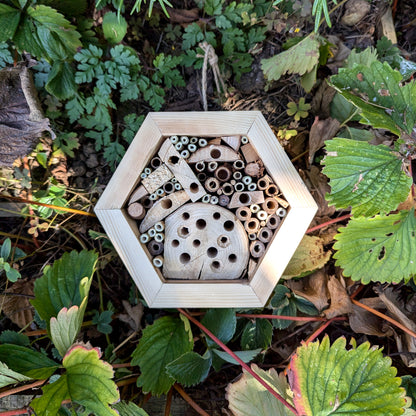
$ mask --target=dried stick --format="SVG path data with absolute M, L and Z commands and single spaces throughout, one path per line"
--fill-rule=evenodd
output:
M 252 376 L 278 400 L 289 409 L 297 416 L 299 416 L 297 410 L 289 403 L 276 391 L 259 376 L 245 363 L 231 350 L 210 331 L 203 325 L 199 321 L 195 319 L 182 309 L 178 308 L 179 312 L 186 317 L 197 326 L 226 352 L 240 364 L 243 369 L 244 369 Z
M 6 397 L 23 391 L 38 387 L 44 384 L 47 380 L 39 380 L 35 382 L 30 384 L 25 385 L 10 389 L 1 393 L 0 394 L 0 398 Z
M 182 388 L 179 384 L 175 383 L 173 386 L 186 402 L 197 412 L 202 416 L 211 416 L 201 408 L 198 404 L 194 402 L 191 398 Z
M 332 220 L 327 221 L 323 223 L 311 228 L 306 231 L 307 234 L 315 231 L 325 227 L 334 223 L 340 222 L 344 220 L 349 219 L 351 216 L 351 214 L 347 214 L 345 215 L 340 217 Z
M 386 320 L 402 330 L 414 338 L 416 338 L 416 333 L 411 330 L 407 328 L 399 322 L 388 316 L 364 304 L 355 300 L 356 299 L 351 299 L 352 302 L 356 305 L 368 311 L 381 318 Z
M 254 319 L 260 318 L 261 319 L 279 319 L 284 320 L 303 321 L 307 322 L 318 321 L 326 321 L 327 319 L 323 317 L 305 317 L 283 316 L 279 315 L 259 314 L 249 314 L 237 313 L 236 316 Z
M 164 416 L 170 416 L 170 413 L 172 401 L 173 390 L 171 387 L 167 395 L 165 407 Z
M 29 410 L 26 408 L 22 408 L 20 409 L 10 410 L 2 412 L 0 412 L 0 415 L 5 416 L 25 415 L 29 414 Z

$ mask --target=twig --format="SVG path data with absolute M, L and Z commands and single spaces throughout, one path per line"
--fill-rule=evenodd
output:
M 385 320 L 386 320 L 402 330 L 414 338 L 416 338 L 416 333 L 409 329 L 399 322 L 388 316 L 362 303 L 355 300 L 356 299 L 351 299 L 352 302 L 356 305 L 364 309 Z
M 201 408 L 198 404 L 194 402 L 191 398 L 182 388 L 179 384 L 175 383 L 173 386 L 186 402 L 197 412 L 202 416 L 211 416 Z
M 243 317 L 253 319 L 279 319 L 284 320 L 303 321 L 307 322 L 314 321 L 326 321 L 326 318 L 322 317 L 305 317 L 283 316 L 279 315 L 259 314 L 249 314 L 237 313 L 236 316 L 241 317 Z
M 337 321 L 343 321 L 347 319 L 346 317 L 335 317 L 328 320 L 328 321 L 323 324 L 314 332 L 308 338 L 305 343 L 307 344 L 317 338 L 332 322 Z
M 0 197 L 6 199 L 29 204 L 37 205 L 50 208 L 55 210 L 82 215 L 88 216 L 96 218 L 96 215 L 92 213 L 67 207 L 63 207 L 44 203 L 39 202 L 28 199 L 0 194 Z
M 306 231 L 307 234 L 315 231 L 325 227 L 334 223 L 340 222 L 344 220 L 349 219 L 351 216 L 351 214 L 347 214 L 345 215 L 332 220 L 327 221 L 323 223 L 311 228 Z
M 23 415 L 29 414 L 29 410 L 26 408 L 22 408 L 20 409 L 10 410 L 2 412 L 0 412 L 0 415 L 4 416 L 8 416 Z
M 45 380 L 39 380 L 33 383 L 29 384 L 28 384 L 14 388 L 8 390 L 1 393 L 0 394 L 0 398 L 6 397 L 23 391 L 38 387 L 42 385 L 47 381 Z
M 226 352 L 240 364 L 243 369 L 244 369 L 252 376 L 278 400 L 289 409 L 297 416 L 299 416 L 297 410 L 289 403 L 276 391 L 259 376 L 245 363 L 231 350 L 210 331 L 203 325 L 199 321 L 195 319 L 182 309 L 178 308 L 179 312 L 186 317 L 197 326 Z
M 170 416 L 171 405 L 172 403 L 173 388 L 170 388 L 170 389 L 167 395 L 165 407 L 164 416 Z

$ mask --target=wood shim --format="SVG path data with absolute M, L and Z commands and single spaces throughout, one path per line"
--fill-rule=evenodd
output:
M 163 164 L 147 176 L 146 178 L 142 179 L 142 184 L 145 189 L 150 193 L 152 193 L 162 186 L 167 182 L 173 177 L 173 172 L 165 165 Z

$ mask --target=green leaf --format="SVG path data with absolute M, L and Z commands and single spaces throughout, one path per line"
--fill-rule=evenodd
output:
M 251 350 L 259 348 L 265 349 L 269 347 L 271 343 L 273 331 L 273 327 L 269 320 L 265 319 L 255 319 L 255 320 L 247 322 L 243 330 L 241 337 L 240 345 L 243 350 Z
M 68 253 L 64 253 L 61 259 L 55 261 L 53 265 L 45 268 L 43 276 L 35 281 L 34 290 L 35 298 L 31 302 L 37 311 L 41 318 L 47 322 L 49 329 L 49 322 L 52 317 L 56 317 L 61 309 L 65 307 L 69 308 L 74 305 L 81 306 L 82 301 L 88 294 L 97 258 L 97 253 L 83 250 L 79 253 L 75 251 Z
M 361 65 L 370 66 L 373 62 L 377 61 L 377 52 L 373 47 L 368 47 L 363 51 L 359 52 L 355 49 L 352 50 L 346 62 L 346 67 L 350 69 L 357 65 Z
M 109 43 L 116 44 L 121 42 L 127 32 L 127 22 L 124 17 L 120 16 L 113 12 L 108 12 L 104 15 L 102 24 L 103 32 L 104 36 Z
M 362 65 L 357 65 L 350 69 L 340 69 L 339 74 L 331 77 L 331 85 L 335 88 L 349 101 L 360 109 L 360 114 L 362 118 L 360 122 L 371 125 L 376 128 L 381 128 L 389 130 L 400 137 L 402 131 L 411 134 L 416 121 L 416 85 L 414 81 L 408 83 L 402 86 L 402 75 L 397 71 L 392 69 L 387 62 L 382 63 L 378 61 L 374 61 L 370 67 Z
M 109 310 L 107 310 L 100 313 L 97 310 L 92 320 L 92 324 L 97 325 L 97 330 L 105 334 L 109 334 L 112 332 L 112 328 L 110 324 L 112 322 L 112 318 L 113 312 Z
M 187 387 L 198 384 L 205 380 L 208 375 L 212 361 L 212 357 L 209 351 L 202 356 L 192 351 L 189 351 L 167 365 L 166 368 L 167 373 L 181 384 Z
M 32 379 L 23 375 L 8 368 L 8 366 L 3 363 L 0 362 L 0 388 L 2 388 L 11 384 L 28 381 Z
M 201 28 L 200 27 L 197 23 L 193 23 L 188 25 L 185 29 L 185 33 L 183 34 L 183 38 L 182 49 L 186 51 L 204 39 L 204 35 Z
M 28 336 L 21 333 L 9 330 L 4 330 L 0 335 L 0 343 L 5 344 L 13 344 L 23 346 L 29 346 L 30 344 L 30 340 Z
M 11 53 L 10 52 L 8 44 L 4 42 L 5 43 L 0 43 L 0 69 L 6 67 L 8 63 L 9 64 L 12 64 L 13 62 L 13 58 Z
M 236 382 L 232 383 L 227 386 L 227 390 L 226 399 L 228 400 L 230 409 L 235 416 L 293 416 L 292 412 L 272 395 L 272 394 L 247 372 L 243 369 L 243 376 Z M 250 368 L 265 381 L 285 399 L 290 402 L 292 401 L 288 393 L 290 390 L 286 378 L 282 372 L 279 376 L 274 368 L 266 372 L 253 364 Z
M 320 43 L 315 35 L 312 34 L 304 39 L 288 50 L 281 53 L 271 58 L 262 60 L 262 69 L 266 77 L 270 80 L 279 80 L 285 73 L 302 75 L 311 71 L 318 64 Z
M 85 297 L 80 307 L 75 305 L 70 308 L 64 308 L 60 310 L 56 318 L 54 316 L 50 320 L 50 330 L 51 338 L 60 355 L 63 357 L 74 342 L 80 330 L 87 302 L 87 297 Z
M 413 210 L 409 211 L 403 211 L 387 216 L 377 216 L 373 218 L 353 218 L 346 227 L 338 229 L 341 233 L 335 236 L 336 242 L 334 247 L 337 251 L 334 256 L 337 260 L 336 264 L 344 269 L 344 276 L 350 276 L 354 280 L 361 280 L 365 285 L 371 281 L 386 282 L 399 282 L 404 279 L 408 280 L 409 276 L 416 274 L 416 221 Z
M 7 261 L 10 255 L 11 251 L 11 242 L 10 238 L 6 238 L 3 243 L 1 247 L 0 256 L 2 258 L 6 261 Z
M 27 9 L 28 18 L 31 18 L 36 28 L 39 43 L 49 58 L 56 60 L 72 59 L 78 48 L 82 46 L 79 40 L 80 35 L 64 16 L 52 8 L 44 5 L 37 5 Z
M 141 372 L 137 383 L 145 392 L 150 392 L 154 395 L 160 395 L 168 392 L 175 380 L 169 376 L 165 369 L 167 365 L 187 352 L 191 351 L 193 347 L 193 342 L 188 331 L 186 330 L 184 322 L 181 319 L 168 316 L 156 320 L 152 325 L 146 327 L 138 345 L 132 355 L 132 365 L 139 365 Z
M 224 343 L 226 343 L 231 340 L 234 335 L 236 328 L 236 320 L 235 311 L 232 309 L 225 309 L 214 308 L 208 310 L 201 321 L 201 324 L 211 331 L 217 338 Z M 206 340 L 208 347 L 215 347 L 218 345 L 206 335 Z
M 298 348 L 290 363 L 291 372 L 289 378 L 291 387 L 294 393 L 294 400 L 295 406 L 299 413 L 307 416 L 318 415 L 322 416 L 331 415 L 353 416 L 359 413 L 371 416 L 394 416 L 402 414 L 405 403 L 405 394 L 404 389 L 399 387 L 402 380 L 396 376 L 397 370 L 391 366 L 391 359 L 383 356 L 380 349 L 373 347 L 367 342 L 362 344 L 347 351 L 345 338 L 338 338 L 331 347 L 329 339 L 326 335 L 321 344 L 318 340 Z
M 16 372 L 28 377 L 36 379 L 45 379 L 51 376 L 59 366 L 55 361 L 51 360 L 43 354 L 26 347 L 12 344 L 2 344 L 0 347 L 0 361 Z
M 373 132 L 369 130 L 353 128 L 354 127 L 345 126 L 345 128 L 341 130 L 341 131 L 337 133 L 337 137 L 342 138 L 351 139 L 349 140 L 365 141 L 369 142 L 375 138 L 375 136 Z
M 411 408 L 416 411 L 416 377 L 413 377 L 409 375 L 404 375 L 406 376 L 402 376 L 402 385 L 406 390 L 407 396 L 408 396 L 412 399 L 412 403 Z
M 21 274 L 17 270 L 12 267 L 11 266 L 9 270 L 6 270 L 6 274 L 7 278 L 9 281 L 14 283 L 15 282 L 20 278 L 21 278 Z
M 348 120 L 355 121 L 359 121 L 360 117 L 358 113 L 358 109 L 350 102 L 339 93 L 337 92 L 331 102 L 330 107 L 330 113 L 332 118 L 336 118 L 340 123 L 344 123 Z
M 5 42 L 13 37 L 18 26 L 21 14 L 20 10 L 9 6 L 5 4 L 0 4 L 0 42 Z
M 72 67 L 68 62 L 61 61 L 57 61 L 53 63 L 45 88 L 48 92 L 56 97 L 61 100 L 65 100 L 73 97 L 76 92 L 77 88 L 76 88 L 74 71 Z
M 252 360 L 261 352 L 262 348 L 258 348 L 254 350 L 238 351 L 233 351 L 237 356 L 241 360 L 246 363 Z M 227 352 L 216 349 L 211 350 L 223 360 L 229 363 L 236 365 L 240 365 L 239 362 L 229 355 Z
M 118 416 L 117 412 L 108 406 L 116 401 L 120 398 L 116 384 L 111 380 L 113 376 L 113 371 L 111 365 L 101 360 L 98 349 L 88 349 L 82 346 L 74 346 L 66 355 L 63 360 L 63 366 L 66 371 L 57 381 L 44 387 L 42 396 L 32 401 L 31 405 L 39 416 L 55 415 L 58 411 L 62 400 L 68 399 L 82 406 L 90 413 L 102 416 Z
M 127 403 L 127 402 L 122 401 L 112 406 L 113 408 L 117 410 L 120 416 L 149 416 L 147 412 L 143 409 L 139 407 L 135 404 L 131 402 Z
M 336 138 L 325 142 L 327 155 L 323 161 L 325 167 L 322 172 L 330 178 L 331 193 L 327 197 L 328 201 L 339 209 L 351 206 L 353 215 L 360 216 L 372 216 L 380 212 L 387 213 L 396 209 L 399 203 L 406 199 L 409 192 L 412 181 L 402 170 L 402 162 L 387 146 L 381 145 L 375 146 L 368 143 L 340 138 Z

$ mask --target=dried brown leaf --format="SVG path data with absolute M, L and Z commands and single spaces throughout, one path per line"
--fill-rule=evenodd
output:
M 127 314 L 120 314 L 119 317 L 120 320 L 126 323 L 130 326 L 132 330 L 136 332 L 140 331 L 141 327 L 141 321 L 143 314 L 144 309 L 143 304 L 139 303 L 138 305 L 132 306 L 125 300 L 123 300 L 122 303 Z
M 20 279 L 5 290 L 5 294 L 0 297 L 1 307 L 4 313 L 10 320 L 21 328 L 25 327 L 33 321 L 34 315 L 34 311 L 33 306 L 29 303 L 30 296 L 33 296 L 33 282 L 26 279 Z
M 330 117 L 324 120 L 320 120 L 317 116 L 310 130 L 309 139 L 309 163 L 311 164 L 314 158 L 315 154 L 320 148 L 324 146 L 326 140 L 332 139 L 336 134 L 340 127 L 340 122 L 336 119 L 330 118 Z
M 308 276 L 298 280 L 290 280 L 285 283 L 295 294 L 304 298 L 311 302 L 317 309 L 319 311 L 321 311 L 327 307 L 329 303 L 328 300 L 329 297 L 327 289 L 327 276 L 324 269 L 321 269 Z
M 322 82 L 319 86 L 313 97 L 311 105 L 311 111 L 314 115 L 319 117 L 321 119 L 326 119 L 330 117 L 330 105 L 336 92 L 337 91 L 326 82 Z
M 329 319 L 338 316 L 348 313 L 352 312 L 352 303 L 345 287 L 345 283 L 334 276 L 330 276 L 327 283 L 330 296 L 331 302 L 330 308 L 324 311 L 325 316 Z
M 191 23 L 199 19 L 199 10 L 198 8 L 186 9 L 180 9 L 172 8 L 168 7 L 167 9 L 170 17 L 170 22 L 182 24 L 183 23 Z
M 381 337 L 393 335 L 393 331 L 386 321 L 370 312 L 358 306 L 353 305 L 351 314 L 349 316 L 349 323 L 352 330 L 357 333 L 362 333 L 368 335 L 378 336 Z M 378 298 L 365 298 L 360 300 L 360 302 L 376 310 L 384 310 L 386 305 Z

